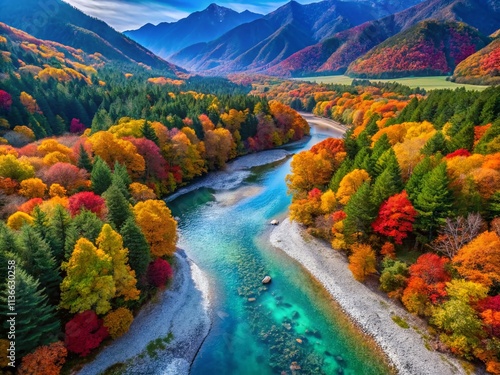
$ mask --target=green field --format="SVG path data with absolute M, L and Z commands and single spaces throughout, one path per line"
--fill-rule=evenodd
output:
M 388 82 L 396 82 L 413 88 L 418 87 L 428 90 L 441 89 L 453 89 L 463 87 L 469 90 L 478 90 L 482 91 L 489 86 L 484 86 L 465 84 L 458 84 L 446 80 L 446 76 L 433 76 L 431 77 L 412 77 L 393 79 L 371 79 L 371 81 Z M 334 76 L 327 76 L 309 77 L 297 78 L 301 80 L 319 83 L 325 83 L 342 84 L 351 85 L 353 78 L 343 75 L 336 75 Z

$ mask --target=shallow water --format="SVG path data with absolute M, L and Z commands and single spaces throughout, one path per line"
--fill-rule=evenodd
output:
M 261 375 L 291 373 L 290 365 L 295 361 L 301 368 L 300 374 L 385 374 L 389 371 L 378 353 L 339 316 L 325 291 L 295 262 L 269 244 L 268 235 L 270 230 L 269 221 L 285 213 L 291 199 L 286 193 L 285 177 L 290 171 L 290 159 L 261 167 L 253 168 L 250 175 L 238 187 L 228 190 L 199 189 L 184 195 L 169 203 L 174 215 L 178 217 L 181 236 L 179 246 L 209 275 L 213 292 L 212 307 L 214 311 L 214 324 L 191 369 L 193 375 L 257 374 Z M 328 129 L 315 127 L 310 141 L 306 145 L 295 147 L 293 151 L 305 150 L 325 138 L 339 135 Z M 264 287 L 260 281 L 267 275 L 272 276 L 272 283 Z

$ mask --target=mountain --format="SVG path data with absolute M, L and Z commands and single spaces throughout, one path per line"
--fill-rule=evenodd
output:
M 348 66 L 347 75 L 362 78 L 394 78 L 408 76 L 419 76 L 442 75 L 452 72 L 458 63 L 485 46 L 489 42 L 488 38 L 482 35 L 475 29 L 462 23 L 452 22 L 441 22 L 432 20 L 422 22 L 388 39 Z
M 243 12 L 239 13 L 233 10 L 214 4 L 210 4 L 205 10 L 193 13 L 187 17 L 176 22 L 168 23 L 161 23 L 157 25 L 147 24 L 137 30 L 125 31 L 124 34 L 152 51 L 162 57 L 167 58 L 172 54 L 184 48 L 197 43 L 210 41 L 217 38 L 226 32 L 242 24 L 253 21 L 262 17 L 264 15 L 253 13 L 247 10 Z
M 278 63 L 297 51 L 339 31 L 348 29 L 367 21 L 375 19 L 389 13 L 366 2 L 348 2 L 332 0 L 303 5 L 293 1 L 289 2 L 275 11 L 257 20 L 238 26 L 213 41 L 195 44 L 186 48 L 171 56 L 171 60 L 177 64 L 191 70 L 214 74 L 263 69 Z
M 470 56 L 459 64 L 456 68 L 453 75 L 452 80 L 459 83 L 481 84 L 496 85 L 500 84 L 500 39 L 496 39 L 481 50 Z
M 346 72 L 348 65 L 387 39 L 413 26 L 422 21 L 432 19 L 437 20 L 462 22 L 476 28 L 482 33 L 487 35 L 497 30 L 500 23 L 500 2 L 496 0 L 428 0 L 398 13 L 374 21 L 370 21 L 351 29 L 340 32 L 316 44 L 297 52 L 279 64 L 267 70 L 268 74 L 287 76 L 301 76 L 315 74 L 341 74 Z
M 43 2 L 36 0 L 24 0 L 20 1 L 0 0 L 0 22 L 4 22 L 9 25 L 27 32 L 37 38 L 55 41 L 84 51 L 90 54 L 99 53 L 110 59 L 127 63 L 140 63 L 152 68 L 162 70 L 166 74 L 173 76 L 184 70 L 158 57 L 148 50 L 112 28 L 104 22 L 86 15 L 82 12 L 61 0 L 52 0 L 48 2 Z

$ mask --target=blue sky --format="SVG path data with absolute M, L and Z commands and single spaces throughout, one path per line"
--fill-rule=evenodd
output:
M 215 1 L 213 0 L 190 0 L 186 1 L 172 0 L 64 0 L 78 8 L 87 14 L 103 20 L 116 29 L 120 31 L 138 28 L 144 24 L 149 23 L 157 24 L 161 22 L 171 22 L 186 17 L 192 12 L 205 9 L 211 3 L 215 2 L 219 5 L 233 9 L 240 12 L 247 9 L 254 12 L 265 14 L 274 10 L 289 1 L 285 0 L 258 0 L 252 1 L 224 0 Z M 299 3 L 305 4 L 319 1 L 321 0 L 298 0 Z

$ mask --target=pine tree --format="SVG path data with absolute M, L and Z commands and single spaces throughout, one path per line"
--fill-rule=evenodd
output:
M 353 128 L 349 128 L 351 129 L 347 130 L 344 136 L 344 145 L 348 158 L 352 160 L 356 157 L 358 150 L 358 145 L 355 138 L 353 136 L 353 132 L 354 132 Z
M 336 192 L 338 189 L 343 178 L 350 172 L 354 169 L 353 167 L 353 163 L 350 159 L 346 159 L 335 173 L 330 182 L 329 186 L 332 191 Z
M 145 278 L 148 266 L 151 260 L 150 249 L 148 244 L 144 235 L 136 223 L 133 217 L 129 217 L 121 229 L 120 234 L 122 235 L 124 247 L 128 248 L 129 252 L 129 263 L 132 269 L 136 272 L 136 276 L 140 286 L 145 284 Z
M 57 248 L 57 240 L 54 236 L 53 230 L 50 228 L 48 216 L 45 212 L 41 210 L 39 206 L 35 206 L 31 216 L 35 219 L 32 225 L 35 230 L 40 234 L 41 238 L 48 244 L 50 249 L 54 249 Z
M 24 226 L 19 237 L 20 255 L 23 268 L 32 276 L 40 282 L 40 287 L 45 290 L 51 302 L 55 304 L 57 302 L 59 294 L 59 285 L 61 281 L 59 273 L 59 268 L 48 245 L 42 238 L 35 229 L 30 226 Z
M 388 150 L 391 148 L 391 145 L 388 138 L 387 134 L 383 134 L 375 143 L 372 150 L 372 154 L 371 156 L 373 164 L 375 164 L 380 157 Z
M 77 166 L 82 169 L 84 169 L 91 173 L 92 170 L 92 163 L 90 157 L 87 152 L 83 146 L 84 145 L 80 145 L 78 163 L 77 161 Z
M 436 154 L 434 153 L 440 152 L 443 154 L 448 154 L 448 145 L 446 140 L 442 132 L 438 131 L 433 137 L 429 139 L 421 150 L 422 154 L 430 156 Z
M 54 239 L 55 246 L 52 248 L 52 252 L 57 264 L 59 264 L 63 261 L 64 257 L 64 250 L 67 234 L 68 229 L 70 225 L 71 221 L 70 215 L 64 207 L 60 205 L 57 205 L 49 222 L 50 229 L 51 235 Z
M 497 217 L 500 217 L 500 192 L 497 192 L 491 196 L 489 200 L 489 203 L 487 209 L 487 214 L 488 218 L 493 219 Z
M 390 197 L 402 191 L 402 183 L 400 173 L 399 175 L 395 174 L 391 168 L 386 168 L 382 174 L 377 177 L 373 186 L 372 193 L 371 201 L 374 206 L 379 207 L 386 200 Z
M 406 184 L 405 189 L 407 192 L 410 199 L 413 203 L 415 202 L 419 193 L 420 193 L 425 176 L 432 171 L 433 168 L 431 159 L 427 156 L 415 166 L 409 179 Z
M 94 243 L 97 238 L 98 237 L 104 223 L 95 213 L 87 210 L 82 210 L 78 215 L 74 217 L 68 230 L 65 245 L 65 258 L 66 260 L 70 258 L 77 241 L 83 237 Z
M 112 177 L 112 185 L 118 187 L 126 199 L 130 199 L 129 187 L 132 182 L 128 173 L 126 167 L 118 162 L 116 162 L 114 167 L 114 171 Z
M 102 195 L 106 199 L 106 204 L 108 208 L 108 218 L 111 223 L 119 230 L 128 218 L 132 216 L 132 214 L 129 203 L 120 190 L 117 186 L 113 185 Z
M 474 131 L 475 129 L 473 124 L 467 124 L 461 128 L 461 129 L 456 135 L 452 137 L 450 144 L 449 151 L 452 152 L 459 149 L 464 149 L 472 151 L 474 146 Z
M 374 163 L 372 162 L 371 155 L 371 149 L 368 147 L 364 147 L 359 151 L 354 160 L 354 161 L 353 169 L 363 169 L 367 171 L 371 176 L 373 172 Z
M 94 116 L 91 126 L 91 133 L 95 133 L 102 130 L 108 130 L 110 126 L 111 126 L 113 122 L 110 116 L 106 111 L 105 109 L 101 109 L 97 111 L 97 112 Z
M 152 141 L 156 144 L 159 145 L 159 140 L 156 134 L 149 121 L 145 120 L 144 124 L 141 129 L 143 136 L 143 137 Z
M 15 291 L 16 289 L 16 301 L 15 310 L 17 314 L 15 317 L 16 323 L 16 353 L 19 358 L 27 354 L 37 347 L 57 341 L 60 330 L 60 324 L 56 317 L 55 309 L 48 304 L 47 297 L 43 290 L 40 287 L 40 283 L 27 273 L 22 267 L 18 266 L 16 270 Z M 8 290 L 3 288 L 0 294 L 0 311 L 4 317 L 8 317 Z M 4 319 L 4 328 L 8 330 L 8 318 Z
M 347 215 L 346 219 L 344 221 L 344 233 L 347 243 L 356 242 L 360 242 L 360 240 L 367 238 L 371 230 L 371 223 L 377 215 L 377 209 L 374 205 L 370 204 L 371 190 L 370 182 L 365 182 L 350 199 L 344 210 Z
M 93 191 L 98 195 L 102 195 L 111 185 L 112 181 L 112 176 L 111 171 L 109 167 L 104 160 L 97 156 L 94 161 L 91 173 L 91 177 L 92 187 Z
M 445 223 L 447 218 L 453 215 L 453 196 L 451 192 L 448 188 L 449 181 L 445 163 L 441 163 L 426 176 L 423 182 L 421 191 L 418 195 L 414 204 L 415 208 L 419 214 L 415 225 L 423 234 L 427 234 L 428 240 L 431 240 L 436 231 L 441 225 Z

